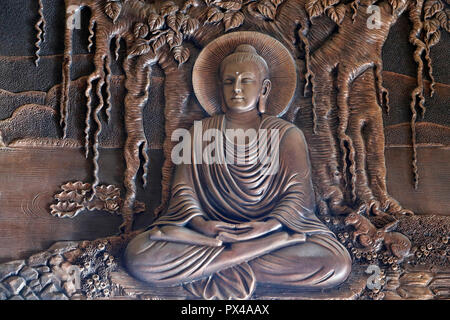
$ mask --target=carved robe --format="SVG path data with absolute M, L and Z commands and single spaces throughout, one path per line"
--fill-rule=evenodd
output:
M 167 212 L 162 216 L 145 232 L 131 242 L 126 253 L 127 266 L 133 275 L 156 286 L 172 286 L 184 283 L 191 291 L 205 298 L 246 298 L 253 292 L 256 282 L 262 282 L 306 288 L 323 288 L 335 286 L 345 280 L 350 270 L 351 261 L 348 252 L 336 239 L 333 234 L 315 215 L 315 201 L 307 147 L 302 132 L 292 124 L 276 117 L 263 115 L 259 129 L 266 129 L 267 135 L 248 143 L 245 154 L 246 159 L 258 156 L 261 152 L 273 158 L 279 150 L 279 162 L 274 164 L 260 161 L 226 163 L 223 158 L 225 153 L 218 151 L 219 163 L 185 164 L 177 166 L 172 189 L 172 195 Z M 227 245 L 213 246 L 185 242 L 181 240 L 165 241 L 150 240 L 147 233 L 162 226 L 186 227 L 189 221 L 197 216 L 202 216 L 206 220 L 218 220 L 234 224 L 255 221 L 264 221 L 271 218 L 279 221 L 283 225 L 282 230 L 292 234 L 306 234 L 306 242 L 299 244 L 282 246 L 272 250 L 261 250 L 261 254 L 236 265 L 223 265 L 220 271 L 210 274 L 204 272 L 206 266 L 227 250 Z M 218 129 L 225 133 L 225 115 L 221 115 L 202 120 L 202 131 L 196 134 L 201 136 L 207 129 Z M 275 148 L 269 133 L 276 128 L 279 133 L 279 148 Z M 192 163 L 199 163 L 198 154 L 192 151 Z M 224 135 L 224 150 L 232 145 Z M 278 165 L 277 170 L 268 175 L 273 165 Z M 194 142 L 201 137 L 193 135 Z M 241 155 L 236 152 L 234 160 Z

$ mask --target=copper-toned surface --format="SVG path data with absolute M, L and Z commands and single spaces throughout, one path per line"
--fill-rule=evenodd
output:
M 194 121 L 208 117 L 195 96 L 192 81 L 193 66 L 203 49 L 221 36 L 245 31 L 269 36 L 282 44 L 293 58 L 298 82 L 292 99 L 279 92 L 290 103 L 283 116 L 303 131 L 309 150 L 317 213 L 353 256 L 372 260 L 377 251 L 400 258 L 406 250 L 393 248 L 392 243 L 405 243 L 401 232 L 413 243 L 410 252 L 428 267 L 434 248 L 425 261 L 425 251 L 414 251 L 423 242 L 401 228 L 407 220 L 421 233 L 429 225 L 441 220 L 431 214 L 448 215 L 449 170 L 448 165 L 449 81 L 447 64 L 449 20 L 448 2 L 433 0 L 407 1 L 358 1 L 288 0 L 208 1 L 68 0 L 50 5 L 44 0 L 29 2 L 4 0 L 0 12 L 0 147 L 0 193 L 0 226 L 5 245 L 0 248 L 0 261 L 27 257 L 30 252 L 43 250 L 54 241 L 68 239 L 92 239 L 114 233 L 122 220 L 121 230 L 126 232 L 146 226 L 167 209 L 173 184 L 174 165 L 169 157 L 176 142 L 170 140 L 174 130 L 191 127 Z M 80 215 L 71 221 L 50 216 L 52 197 L 68 181 L 88 183 L 93 190 L 102 185 L 114 184 L 120 188 L 121 216 L 115 217 L 105 213 Z M 421 283 L 392 277 L 390 292 L 356 295 L 362 298 L 445 298 L 446 282 L 440 272 L 416 270 L 412 273 L 423 273 L 423 279 L 437 279 Z M 377 246 L 371 249 L 351 240 L 354 226 L 345 226 L 345 217 L 353 212 L 368 220 L 368 234 L 381 233 L 386 236 L 370 239 Z M 367 8 L 372 3 L 380 10 L 380 28 L 369 28 L 374 12 Z M 431 218 L 423 225 L 412 218 L 397 218 L 412 212 Z M 411 262 L 407 257 L 392 264 L 395 273 Z M 138 199 L 145 203 L 146 213 L 134 216 Z M 391 215 L 400 220 L 399 229 L 385 230 L 394 220 Z M 89 208 L 106 208 L 102 203 Z M 9 284 L 21 282 L 15 278 Z

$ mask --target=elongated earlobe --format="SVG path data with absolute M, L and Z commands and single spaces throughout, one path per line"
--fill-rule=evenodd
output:
M 269 79 L 265 79 L 267 80 L 264 80 L 260 96 L 258 104 L 258 111 L 262 114 L 266 112 L 266 105 L 267 99 L 269 95 L 271 88 L 271 82 Z
M 264 99 L 260 99 L 258 105 L 258 111 L 262 114 L 264 114 L 266 111 L 266 106 L 265 101 L 262 100 Z

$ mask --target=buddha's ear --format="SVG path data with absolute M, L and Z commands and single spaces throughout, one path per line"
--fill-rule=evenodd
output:
M 260 113 L 265 113 L 266 109 L 266 105 L 267 99 L 269 95 L 271 88 L 271 82 L 269 79 L 265 79 L 263 82 L 261 91 L 259 99 L 258 109 Z

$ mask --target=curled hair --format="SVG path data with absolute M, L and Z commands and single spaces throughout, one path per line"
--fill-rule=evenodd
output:
M 224 67 L 229 63 L 235 63 L 248 62 L 255 63 L 263 76 L 263 80 L 269 77 L 269 69 L 267 64 L 265 60 L 259 55 L 254 47 L 250 45 L 246 44 L 242 44 L 237 47 L 233 53 L 229 55 L 221 62 L 219 70 L 219 75 L 223 74 Z

